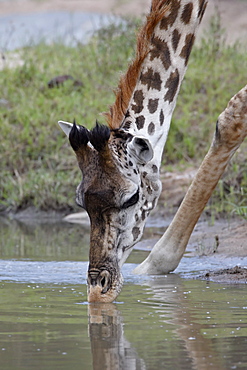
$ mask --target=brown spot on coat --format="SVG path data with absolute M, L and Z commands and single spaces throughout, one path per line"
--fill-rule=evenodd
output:
M 198 13 L 199 23 L 200 23 L 203 17 L 205 10 L 207 6 L 207 1 L 203 0 L 199 0 L 200 6 L 199 4 L 199 9 Z
M 162 82 L 160 75 L 158 72 L 154 72 L 152 68 L 148 68 L 147 72 L 143 73 L 141 73 L 140 80 L 143 85 L 146 85 L 148 90 L 150 90 L 150 88 L 155 89 L 159 91 L 161 90 L 161 86 Z
M 153 172 L 156 173 L 158 172 L 158 167 L 155 165 L 153 165 L 152 168 Z
M 137 239 L 140 233 L 140 228 L 136 227 L 135 226 L 132 230 L 133 240 L 134 241 Z
M 159 99 L 149 99 L 148 104 L 148 109 L 151 114 L 152 114 L 157 111 Z
M 129 129 L 130 129 L 132 122 L 130 121 L 126 121 L 125 123 L 124 121 L 123 128 L 124 128 L 128 130 Z
M 144 127 L 145 121 L 145 117 L 142 115 L 136 118 L 136 125 L 138 130 L 142 129 Z
M 170 51 L 166 42 L 162 40 L 158 37 L 152 37 L 151 43 L 153 46 L 152 50 L 150 52 L 150 59 L 152 62 L 155 58 L 159 58 L 162 62 L 163 65 L 166 70 L 170 67 L 171 64 Z
M 133 99 L 135 104 L 132 104 L 132 110 L 136 113 L 140 113 L 143 109 L 143 107 L 144 95 L 142 90 L 138 90 L 134 92 L 134 94 Z
M 169 102 L 170 103 L 173 101 L 177 91 L 179 83 L 179 73 L 177 68 L 174 72 L 171 72 L 169 77 L 166 83 L 165 87 L 169 88 L 168 89 L 165 95 L 164 100 Z
M 173 32 L 172 37 L 172 44 L 174 52 L 176 52 L 181 36 L 181 35 L 177 29 L 176 28 Z
M 179 0 L 174 0 L 172 5 L 171 12 L 165 17 L 161 20 L 160 25 L 160 29 L 162 30 L 166 30 L 170 27 L 168 26 L 172 26 L 177 18 L 179 9 L 180 7 L 181 1 Z
M 184 24 L 188 24 L 190 22 L 193 9 L 193 4 L 191 3 L 189 3 L 185 5 L 183 9 L 182 16 L 181 14 L 181 19 Z
M 164 122 L 164 116 L 163 109 L 161 109 L 160 114 L 160 118 L 159 116 L 160 120 L 160 126 L 162 126 Z
M 180 54 L 180 58 L 181 57 L 185 59 L 185 65 L 187 65 L 188 61 L 191 51 L 193 45 L 195 40 L 195 38 L 194 34 L 188 34 L 186 37 L 184 46 Z
M 153 122 L 151 122 L 148 126 L 148 133 L 149 135 L 153 135 L 155 131 L 155 126 Z

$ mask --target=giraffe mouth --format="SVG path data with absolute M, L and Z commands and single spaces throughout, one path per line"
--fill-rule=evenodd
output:
M 96 287 L 97 286 L 101 288 L 101 294 L 106 294 L 109 289 L 110 289 L 111 283 L 111 277 L 110 273 L 106 270 L 105 270 L 92 269 L 88 271 L 88 285 L 92 287 Z
M 99 269 L 93 268 L 88 271 L 88 303 L 97 302 L 109 303 L 114 301 L 120 292 L 122 286 L 123 280 L 121 276 L 122 275 L 113 277 L 107 269 Z

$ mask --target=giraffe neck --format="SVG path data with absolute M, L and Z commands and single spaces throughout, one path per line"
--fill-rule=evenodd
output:
M 187 67 L 188 60 L 192 46 L 194 42 L 196 30 L 201 20 L 206 5 L 206 1 L 199 1 L 179 0 L 171 2 L 169 10 L 166 11 L 164 16 L 155 27 L 149 41 L 148 53 L 142 64 L 137 82 L 130 101 L 129 106 L 121 127 L 133 135 L 138 135 L 148 139 L 154 151 L 154 158 L 156 163 L 160 164 L 162 153 L 167 137 L 170 126 L 171 119 L 176 103 L 177 96 Z
M 177 212 L 172 222 L 164 234 L 156 244 L 145 261 L 135 269 L 135 273 L 140 274 L 165 274 L 174 270 L 178 265 L 184 253 L 191 234 L 206 204 L 232 156 L 247 136 L 247 85 L 229 101 L 228 105 L 219 117 L 216 126 L 216 131 L 210 148 L 202 163 Z

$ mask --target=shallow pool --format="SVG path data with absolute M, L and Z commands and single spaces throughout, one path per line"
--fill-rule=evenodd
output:
M 193 279 L 194 275 L 204 269 L 206 259 L 198 257 L 184 257 L 177 273 L 158 277 L 136 276 L 132 274 L 133 267 L 146 256 L 147 252 L 139 250 L 133 252 L 130 260 L 124 266 L 125 285 L 116 303 L 112 304 L 89 305 L 86 300 L 86 276 L 89 235 L 86 227 L 74 225 L 52 223 L 37 225 L 29 225 L 12 221 L 1 221 L 0 232 L 0 356 L 1 370 L 18 369 L 125 369 L 241 369 L 247 368 L 247 293 L 245 284 L 227 285 Z M 147 232 L 149 236 L 159 231 L 149 228 Z

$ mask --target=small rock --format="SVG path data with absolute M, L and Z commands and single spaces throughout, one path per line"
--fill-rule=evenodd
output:
M 60 75 L 51 79 L 48 83 L 48 87 L 50 88 L 59 87 L 61 84 L 62 86 L 64 82 L 68 80 L 72 80 L 74 81 L 73 85 L 76 86 L 83 86 L 82 82 L 78 80 L 76 80 L 70 75 Z

